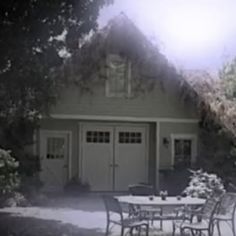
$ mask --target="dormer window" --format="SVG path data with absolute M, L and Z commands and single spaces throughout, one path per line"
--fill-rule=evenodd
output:
M 107 71 L 106 92 L 106 96 L 111 97 L 130 97 L 131 93 L 131 65 L 130 61 L 126 58 L 116 54 L 109 54 L 107 58 Z

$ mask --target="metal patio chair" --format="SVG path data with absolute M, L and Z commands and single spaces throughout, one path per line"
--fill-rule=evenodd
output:
M 119 225 L 121 228 L 121 232 L 120 236 L 124 236 L 125 229 L 129 229 L 129 232 L 131 236 L 133 235 L 133 229 L 138 230 L 138 235 L 140 236 L 142 227 L 144 227 L 146 236 L 148 236 L 149 232 L 149 225 L 147 221 L 141 220 L 138 218 L 130 216 L 131 217 L 124 217 L 121 205 L 117 199 L 111 196 L 104 195 L 103 198 L 106 210 L 107 219 L 106 234 L 104 235 L 108 236 L 109 234 L 111 224 L 115 225 Z
M 180 235 L 182 236 L 186 230 L 190 231 L 193 236 L 198 235 L 202 235 L 202 232 L 207 232 L 207 236 L 212 236 L 213 234 L 214 226 L 214 222 L 213 218 L 218 206 L 219 202 L 216 198 L 210 198 L 206 200 L 206 202 L 201 209 L 195 209 L 197 210 L 185 208 L 184 212 L 185 216 L 183 221 L 177 221 L 173 223 L 173 235 L 175 235 L 175 232 L 176 228 L 180 228 Z
M 218 232 L 219 235 L 221 236 L 220 225 L 221 222 L 224 222 L 228 223 L 231 228 L 233 235 L 234 236 L 236 236 L 235 222 L 236 204 L 236 193 L 232 193 L 228 192 L 223 195 L 220 202 L 215 215 L 214 214 L 213 220 L 214 224 L 216 224 Z
M 138 196 L 150 196 L 155 194 L 155 192 L 153 186 L 146 184 L 136 184 L 132 185 L 129 185 L 129 191 L 131 195 Z
M 160 219 L 160 217 L 162 214 L 162 210 L 160 207 L 148 206 L 144 206 L 140 207 L 140 206 L 129 205 L 130 215 L 134 215 L 139 217 L 140 219 L 147 220 L 153 225 L 154 220 L 156 220 L 158 215 L 158 219 L 160 222 L 160 226 L 161 230 L 163 228 L 162 223 L 162 219 Z M 151 197 L 155 195 L 155 192 L 153 186 L 146 184 L 135 184 L 129 186 L 129 191 L 131 195 L 136 196 L 147 196 Z

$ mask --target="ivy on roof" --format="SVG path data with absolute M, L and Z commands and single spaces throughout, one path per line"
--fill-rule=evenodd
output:
M 88 41 L 84 43 L 77 55 L 70 59 L 69 63 L 66 66 L 66 78 L 76 83 L 81 87 L 86 87 L 91 88 L 91 81 L 106 80 L 106 55 L 110 53 L 120 55 L 127 58 L 132 61 L 132 85 L 135 91 L 145 92 L 152 88 L 156 82 L 160 83 L 163 89 L 168 89 L 172 86 L 176 90 L 178 84 L 182 84 L 183 80 L 174 67 L 170 64 L 165 56 L 161 54 L 157 47 L 152 44 L 127 16 L 122 13 L 110 21 L 107 26 L 93 35 Z

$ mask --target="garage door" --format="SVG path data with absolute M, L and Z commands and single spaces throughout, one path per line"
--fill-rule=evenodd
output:
M 81 173 L 82 171 L 82 179 L 89 182 L 93 191 L 124 191 L 128 190 L 128 185 L 131 184 L 147 181 L 147 132 L 148 130 L 146 125 L 118 125 L 90 124 L 83 124 L 81 127 L 82 140 L 81 144 L 82 166 Z

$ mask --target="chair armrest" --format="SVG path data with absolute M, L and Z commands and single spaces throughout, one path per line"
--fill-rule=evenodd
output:
M 198 219 L 202 216 L 198 216 L 202 214 L 202 208 L 193 209 L 189 207 L 185 206 L 182 207 L 179 207 L 174 209 L 174 211 L 176 214 L 176 218 L 181 217 L 186 220 L 188 220 L 192 222 L 192 221 L 195 215 Z
M 203 213 L 202 212 L 202 207 L 200 207 L 195 209 L 188 207 L 184 207 L 184 210 L 185 214 L 196 215 Z

